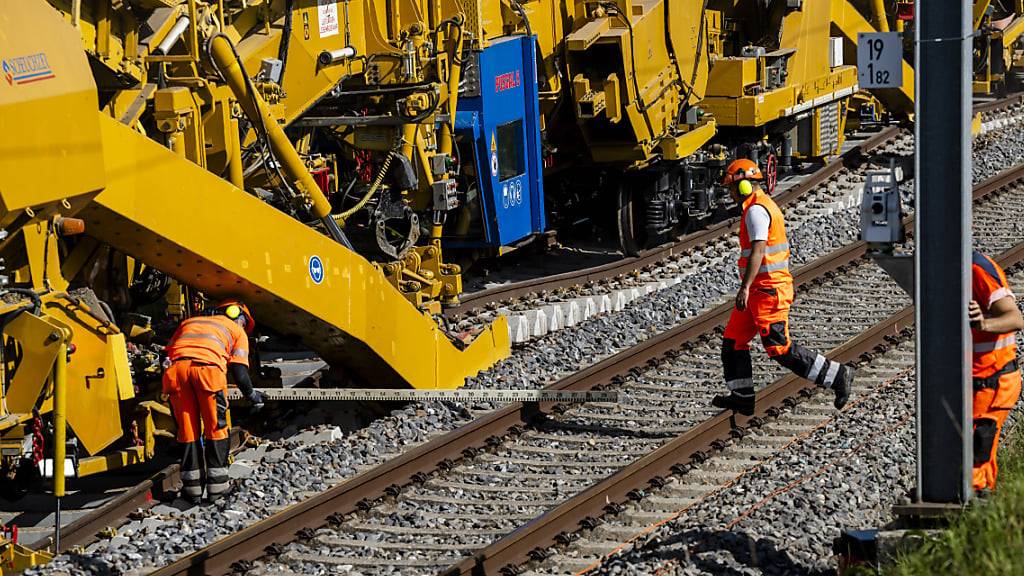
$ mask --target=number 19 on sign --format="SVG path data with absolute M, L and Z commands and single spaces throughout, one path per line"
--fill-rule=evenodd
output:
M 858 52 L 857 56 L 858 74 L 858 83 L 861 88 L 900 88 L 903 83 L 903 65 L 901 36 L 897 31 L 887 33 L 864 33 L 858 34 Z

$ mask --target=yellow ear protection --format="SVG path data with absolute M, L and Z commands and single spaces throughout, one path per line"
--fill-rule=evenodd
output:
M 233 304 L 228 306 L 224 310 L 224 314 L 229 318 L 233 320 L 237 319 L 242 313 L 241 308 L 237 305 Z
M 737 186 L 737 190 L 740 196 L 749 196 L 753 191 L 753 187 L 750 181 L 746 179 L 742 179 L 744 180 L 740 180 Z

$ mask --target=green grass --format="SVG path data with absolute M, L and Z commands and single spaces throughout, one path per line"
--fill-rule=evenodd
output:
M 1024 439 L 1016 438 L 1013 442 L 1001 447 L 999 466 L 998 491 L 986 501 L 977 503 L 947 530 L 930 537 L 921 547 L 900 556 L 895 564 L 885 568 L 884 573 L 892 576 L 955 575 L 987 575 L 1024 574 Z M 1018 434 L 1024 433 L 1024 427 L 1018 425 L 1014 431 Z

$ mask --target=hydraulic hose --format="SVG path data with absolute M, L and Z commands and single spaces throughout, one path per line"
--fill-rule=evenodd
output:
M 334 221 L 341 226 L 345 225 L 346 220 L 363 208 L 374 195 L 382 183 L 388 171 L 396 152 L 392 150 L 385 158 L 378 172 L 378 174 L 367 191 L 359 201 L 351 208 L 334 217 Z
M 264 101 L 255 90 L 232 43 L 224 34 L 219 33 L 209 38 L 207 48 L 212 62 L 226 82 L 248 118 L 256 125 L 262 127 L 274 155 L 287 175 L 298 184 L 310 203 L 313 214 L 321 220 L 331 237 L 351 250 L 352 246 L 330 214 L 331 206 L 278 122 L 270 113 Z

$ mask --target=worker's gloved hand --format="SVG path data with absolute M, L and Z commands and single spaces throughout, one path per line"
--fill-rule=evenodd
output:
M 984 319 L 984 314 L 978 302 L 974 299 L 970 300 L 968 309 L 970 326 L 975 329 L 982 330 L 982 326 Z
M 264 406 L 265 401 L 263 396 L 258 390 L 254 390 L 245 398 L 251 403 L 253 412 L 257 412 L 261 410 Z

